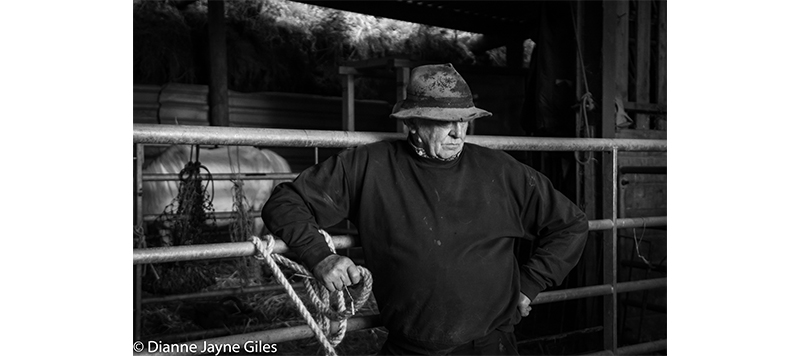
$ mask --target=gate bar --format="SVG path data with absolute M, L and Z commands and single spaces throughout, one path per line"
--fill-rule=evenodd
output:
M 618 229 L 640 227 L 645 226 L 650 227 L 667 226 L 667 216 L 660 216 L 658 217 L 649 217 L 627 218 L 620 218 L 616 219 L 616 226 Z M 612 229 L 615 225 L 614 220 L 610 219 L 602 219 L 598 220 L 589 220 L 589 231 L 604 230 Z
M 616 224 L 617 228 L 652 227 L 667 226 L 667 216 L 661 216 L 659 217 L 648 217 L 628 218 L 618 219 Z M 613 219 L 600 219 L 598 220 L 589 220 L 589 231 L 604 230 L 611 229 L 614 225 Z M 232 212 L 216 211 L 211 213 L 207 213 L 207 215 L 212 216 L 217 220 L 221 220 L 232 219 L 236 215 Z M 144 217 L 144 222 L 154 222 L 162 214 L 146 214 Z M 260 212 L 250 212 L 249 216 L 257 219 L 261 219 Z
M 235 257 L 252 256 L 255 252 L 255 246 L 250 242 L 232 242 L 226 243 L 188 245 L 139 249 L 133 249 L 133 264 L 157 263 L 181 261 Z M 645 224 L 649 226 L 666 226 L 666 217 L 647 217 L 645 218 L 637 218 L 617 219 L 617 226 L 621 228 L 641 227 Z M 338 235 L 332 236 L 336 249 L 343 249 L 357 247 L 358 238 L 353 235 Z M 609 219 L 589 221 L 589 231 L 609 229 L 613 222 Z M 280 239 L 276 239 L 274 252 L 283 253 L 288 251 L 286 244 Z
M 207 219 L 205 221 L 206 224 L 212 224 L 212 216 L 214 220 L 230 220 L 238 218 L 238 213 L 230 211 L 215 211 L 213 212 L 206 212 Z M 146 214 L 143 217 L 143 221 L 148 223 L 157 221 L 161 215 L 169 216 L 173 216 L 176 214 L 165 214 Z M 261 219 L 260 212 L 256 211 L 249 211 L 246 215 L 251 218 Z
M 609 284 L 599 285 L 554 291 L 540 293 L 530 304 L 543 304 L 547 303 L 592 297 L 615 294 L 614 288 Z M 667 278 L 658 278 L 656 279 L 650 279 L 628 282 L 621 282 L 617 284 L 616 293 L 624 293 L 649 289 L 665 288 L 667 285 Z
M 134 259 L 134 264 L 158 263 L 194 260 L 200 260 L 222 258 L 251 256 L 256 253 L 255 245 L 251 242 L 230 242 L 228 243 L 200 244 L 196 245 L 186 245 L 167 247 L 161 247 L 141 249 L 134 249 L 133 253 Z M 348 235 L 338 235 L 332 237 L 336 249 L 342 249 L 354 246 L 358 238 Z M 288 252 L 288 248 L 282 240 L 276 238 L 273 252 L 278 253 L 283 253 Z
M 665 339 L 644 343 L 626 346 L 618 348 L 616 354 L 608 350 L 589 354 L 585 356 L 605 356 L 628 355 L 638 355 L 647 354 L 652 352 L 666 350 L 667 348 L 667 340 Z
M 398 133 L 283 129 L 170 125 L 148 124 L 133 124 L 133 143 L 156 144 L 190 144 L 289 147 L 317 147 L 340 148 L 352 147 L 385 140 L 401 140 L 406 138 L 404 134 Z M 667 140 L 580 138 L 559 138 L 469 135 L 465 141 L 486 147 L 503 150 L 572 151 L 610 151 L 614 148 L 627 151 L 667 151 Z
M 241 173 L 237 174 L 227 173 L 216 173 L 211 175 L 211 180 L 233 180 L 237 179 L 246 180 L 281 180 L 285 179 L 292 180 L 296 178 L 299 174 L 290 172 L 281 172 L 277 173 Z M 142 175 L 142 181 L 179 181 L 179 173 L 146 173 Z M 209 180 L 209 174 L 205 173 L 202 173 L 198 176 L 205 180 Z
M 134 148 L 134 204 L 134 232 L 141 228 L 141 233 L 144 233 L 144 226 L 142 214 L 142 180 L 141 178 L 143 170 L 144 152 L 144 145 L 135 143 Z M 134 311 L 134 340 L 140 339 L 141 327 L 142 295 L 142 279 L 144 266 L 134 266 L 134 303 L 133 307 Z M 134 241 L 137 245 L 142 242 L 140 236 L 136 236 Z
M 245 294 L 283 290 L 283 286 L 277 285 L 267 285 L 226 289 L 186 294 L 179 294 L 157 297 L 153 297 L 142 299 L 142 303 L 160 303 L 195 299 L 210 298 L 233 295 Z M 597 285 L 593 286 L 545 292 L 540 293 L 530 304 L 540 304 L 605 295 L 611 293 L 611 285 Z M 616 290 L 620 293 L 657 288 L 666 287 L 666 278 L 650 279 L 641 281 L 625 282 L 618 285 Z M 293 283 L 292 287 L 299 290 L 303 288 L 303 283 Z

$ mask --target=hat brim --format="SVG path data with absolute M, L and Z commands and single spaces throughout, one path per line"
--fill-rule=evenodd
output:
M 468 121 L 480 118 L 493 116 L 491 112 L 476 107 L 466 108 L 449 108 L 427 107 L 415 107 L 413 108 L 402 109 L 389 116 L 395 119 L 405 119 L 418 118 L 442 121 Z

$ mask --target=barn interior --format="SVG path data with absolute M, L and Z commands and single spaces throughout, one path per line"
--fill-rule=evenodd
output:
M 404 129 L 388 117 L 395 102 L 403 97 L 410 69 L 420 64 L 452 62 L 469 84 L 476 105 L 495 114 L 471 127 L 469 133 L 476 136 L 634 140 L 666 141 L 666 1 L 304 1 L 255 0 L 251 1 L 162 0 L 134 2 L 134 125 L 194 126 L 402 133 Z M 534 305 L 532 313 L 514 329 L 520 354 L 543 355 L 593 354 L 666 354 L 667 151 L 646 152 L 612 151 L 514 151 L 508 153 L 544 174 L 592 220 L 627 219 L 633 224 L 591 231 L 581 261 L 562 284 L 549 291 L 581 291 L 581 297 L 570 294 Z M 185 341 L 228 336 L 255 331 L 252 326 L 224 325 L 208 318 L 203 308 L 241 311 L 241 296 L 266 291 L 262 286 L 228 284 L 217 290 L 148 289 L 148 277 L 168 278 L 169 270 L 155 270 L 155 264 L 137 264 L 135 271 L 134 339 Z M 386 45 L 389 31 L 400 32 L 399 28 L 380 28 L 361 33 L 362 47 L 342 35 L 354 21 L 379 23 L 384 18 L 412 23 L 419 47 Z M 291 172 L 298 172 L 338 152 L 338 148 L 266 147 L 287 160 Z M 135 145 L 138 174 L 168 148 L 164 145 Z M 368 346 L 349 349 L 346 353 L 375 353 L 374 344 L 384 336 L 377 325 L 351 338 Z M 140 236 L 157 233 L 148 223 L 161 217 L 135 215 L 135 250 L 151 247 Z M 320 25 L 301 31 L 290 21 L 275 18 L 275 13 L 307 12 L 294 18 L 317 15 Z M 524 260 L 536 247 L 527 241 L 516 245 L 517 259 Z M 168 328 L 183 316 L 194 324 L 178 331 Z M 357 235 L 357 230 L 345 222 L 330 231 Z M 629 285 L 627 292 L 600 290 L 598 285 Z M 312 339 L 294 350 L 300 355 L 314 348 Z M 206 264 L 183 266 L 202 275 Z M 171 308 L 184 309 L 173 316 L 156 311 Z M 340 252 L 359 258 L 358 247 Z M 140 190 L 134 187 L 134 197 L 141 200 Z M 269 279 L 264 271 L 256 273 L 258 278 Z M 285 310 L 281 316 L 297 318 Z

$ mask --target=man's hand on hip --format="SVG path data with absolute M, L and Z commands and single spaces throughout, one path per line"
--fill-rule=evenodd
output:
M 323 283 L 326 288 L 331 292 L 337 291 L 354 284 L 358 284 L 361 280 L 361 274 L 359 270 L 352 260 L 347 257 L 333 254 L 320 261 L 313 269 L 312 273 L 317 280 Z
M 525 294 L 521 293 L 520 294 L 518 304 L 518 309 L 520 310 L 522 317 L 527 317 L 532 309 L 530 305 L 531 301 Z

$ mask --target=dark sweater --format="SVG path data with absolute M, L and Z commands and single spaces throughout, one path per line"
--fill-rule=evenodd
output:
M 269 229 L 298 253 L 301 260 L 311 268 L 331 253 L 317 229 L 332 226 L 346 217 L 357 226 L 365 255 L 366 266 L 374 276 L 373 291 L 390 338 L 422 353 L 445 350 L 483 336 L 495 329 L 512 330 L 522 317 L 516 307 L 520 291 L 532 300 L 546 287 L 560 283 L 578 261 L 586 240 L 588 225 L 585 214 L 554 188 L 546 177 L 503 152 L 467 143 L 458 159 L 448 162 L 419 157 L 406 141 L 380 142 L 349 149 L 301 173 L 294 182 L 277 185 L 261 213 Z M 513 252 L 514 238 L 534 240 L 535 254 L 530 260 L 518 265 Z

